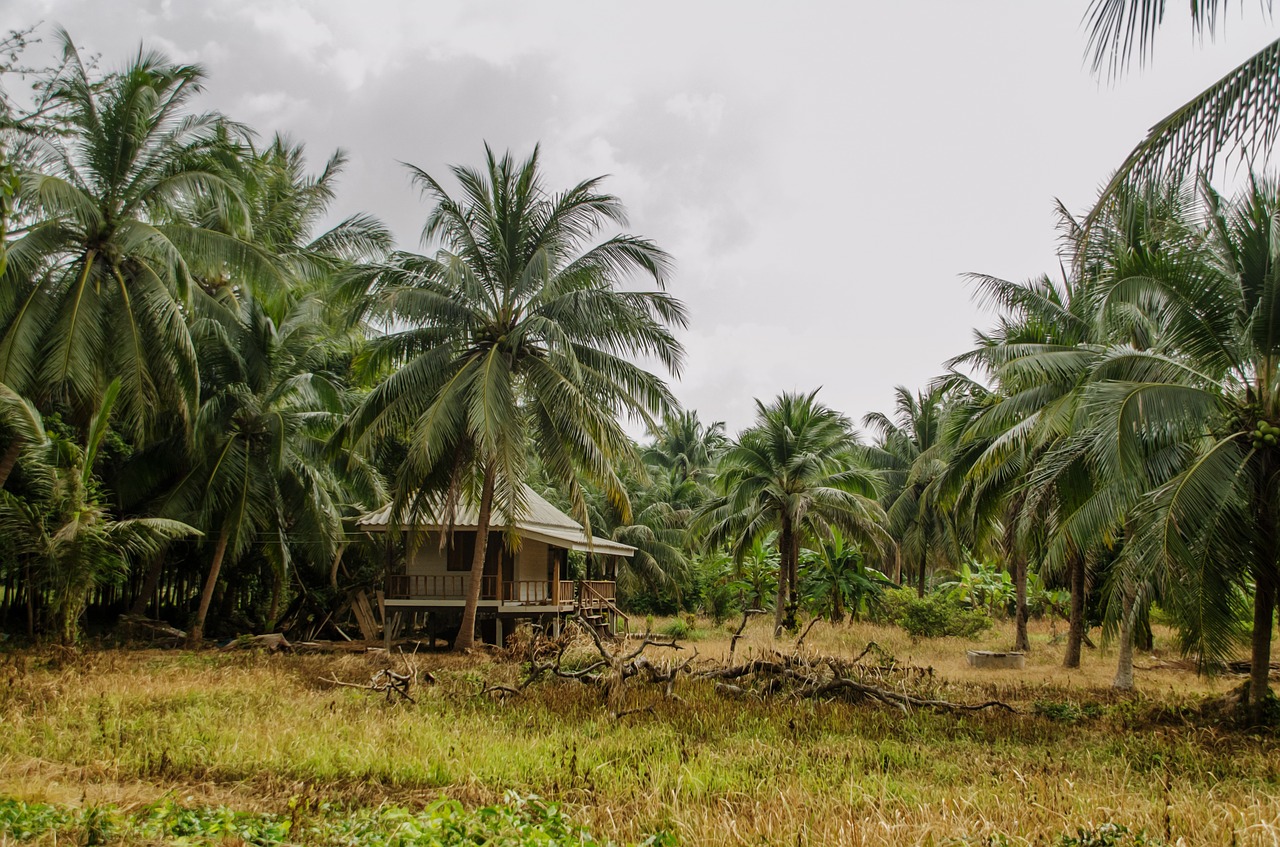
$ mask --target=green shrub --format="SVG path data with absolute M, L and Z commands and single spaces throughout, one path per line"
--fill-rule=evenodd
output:
M 688 638 L 693 629 L 687 621 L 680 618 L 676 618 L 661 626 L 659 630 L 660 634 L 677 639 L 683 639 Z
M 905 615 L 907 607 L 917 599 L 915 590 L 905 586 L 899 586 L 883 592 L 871 615 L 871 619 L 878 623 L 893 624 L 899 624 Z
M 1034 705 L 1034 710 L 1036 714 L 1047 719 L 1063 723 L 1077 723 L 1081 721 L 1098 717 L 1102 714 L 1102 707 L 1096 703 L 1078 704 L 1072 701 L 1037 700 Z
M 918 597 L 911 588 L 901 587 L 884 593 L 877 611 L 877 617 L 884 622 L 899 625 L 915 638 L 929 638 L 950 636 L 972 638 L 992 626 L 991 618 L 984 610 L 967 608 L 953 596 L 939 592 Z

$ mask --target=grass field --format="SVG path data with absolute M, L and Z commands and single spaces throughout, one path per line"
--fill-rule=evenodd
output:
M 1115 652 L 1089 651 L 1079 672 L 1058 668 L 1062 650 L 1038 629 L 1027 670 L 978 672 L 967 667 L 963 652 L 976 643 L 946 639 L 913 643 L 899 631 L 867 625 L 823 626 L 814 628 L 804 647 L 824 654 L 854 656 L 873 640 L 901 660 L 935 669 L 935 692 L 951 700 L 1004 699 L 1022 713 L 943 714 L 837 701 L 727 699 L 704 680 L 681 680 L 671 701 L 655 685 L 630 686 L 623 706 L 653 709 L 614 719 L 596 687 L 560 680 L 538 683 L 507 701 L 478 693 L 485 682 L 516 682 L 520 665 L 499 656 L 418 655 L 418 663 L 438 676 L 438 685 L 419 689 L 417 703 L 389 706 L 379 697 L 321 682 L 326 675 L 360 683 L 387 660 L 382 655 L 284 656 L 244 652 L 88 651 L 78 654 L 0 653 L 0 796 L 62 808 L 109 805 L 126 813 L 162 801 L 198 808 L 224 806 L 243 812 L 296 816 L 299 807 L 366 811 L 391 806 L 415 810 L 446 797 L 469 809 L 507 802 L 508 791 L 552 802 L 600 838 L 633 843 L 660 832 L 682 844 L 1001 844 L 1056 844 L 1065 835 L 1111 822 L 1148 835 L 1152 844 L 1276 844 L 1280 834 L 1280 739 L 1224 728 L 1204 714 L 1204 705 L 1240 682 L 1233 678 L 1207 679 L 1139 656 L 1138 691 L 1125 697 L 1109 691 Z M 728 631 L 705 624 L 685 647 L 713 657 L 728 652 Z M 738 653 L 765 653 L 775 648 L 762 620 L 751 627 Z M 1006 646 L 1010 633 L 997 629 L 977 642 L 988 649 Z

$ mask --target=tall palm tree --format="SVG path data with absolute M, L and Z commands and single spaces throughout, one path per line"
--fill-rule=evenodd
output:
M 276 136 L 261 150 L 246 142 L 234 142 L 234 155 L 210 162 L 211 170 L 238 188 L 245 212 L 243 220 L 220 217 L 215 197 L 200 197 L 182 208 L 187 224 L 244 233 L 276 270 L 270 285 L 247 285 L 244 276 L 228 267 L 193 276 L 193 305 L 190 311 L 202 381 L 202 400 L 224 391 L 227 382 L 240 383 L 245 368 L 227 365 L 226 339 L 244 336 L 246 319 L 273 324 L 300 353 L 306 344 L 316 345 L 296 367 L 322 373 L 335 392 L 343 392 L 349 366 L 364 337 L 335 313 L 338 303 L 333 295 L 340 277 L 359 271 L 364 263 L 384 258 L 391 245 L 391 235 L 379 221 L 367 215 L 353 215 L 323 230 L 346 157 L 339 151 L 330 157 L 317 174 L 308 170 L 304 146 Z M 121 467 L 121 499 L 143 508 L 156 499 L 164 500 L 186 472 L 208 460 L 181 439 L 149 439 Z M 164 569 L 175 562 L 156 556 L 142 580 L 133 611 L 142 615 Z M 273 611 L 287 573 L 285 558 L 271 555 Z M 318 556 L 331 540 L 324 535 L 310 550 Z M 350 469 L 356 478 L 368 470 L 357 460 Z M 201 439 L 200 445 L 219 447 L 221 441 Z M 169 474 L 156 474 L 154 468 L 171 468 Z
M 794 623 L 799 552 L 804 544 L 829 537 L 833 528 L 841 529 L 849 540 L 883 548 L 893 544 L 885 529 L 885 514 L 874 498 L 878 494 L 879 477 L 859 464 L 854 452 L 856 441 L 848 419 L 816 400 L 817 390 L 808 394 L 784 393 L 769 405 L 757 400 L 756 422 L 722 453 L 714 481 L 719 495 L 704 506 L 699 519 L 709 545 L 727 544 L 738 560 L 764 535 L 776 529 L 780 561 L 774 635 Z
M 387 435 L 405 436 L 409 449 L 397 476 L 394 511 L 403 516 L 431 513 L 448 524 L 464 494 L 478 507 L 478 528 L 469 589 L 455 650 L 471 647 L 493 508 L 512 521 L 523 513 L 528 450 L 532 446 L 549 481 L 563 489 L 577 518 L 590 523 L 579 475 L 592 479 L 629 518 L 619 467 L 639 467 L 639 455 L 618 420 L 622 414 L 646 423 L 675 406 L 663 380 L 630 360 L 649 355 L 677 374 L 684 352 L 669 328 L 686 324 L 684 307 L 664 290 L 671 259 L 650 240 L 623 233 L 595 241 L 605 229 L 627 223 L 618 198 L 600 191 L 599 177 L 554 194 L 543 184 L 536 151 L 522 163 L 486 148 L 484 169 L 451 168 L 463 192 L 457 200 L 429 173 L 412 167 L 414 181 L 434 204 L 423 231 L 423 241 L 438 247 L 434 255 L 396 254 L 362 291 L 367 314 L 385 320 L 388 333 L 371 341 L 367 362 L 373 372 L 395 371 L 374 388 L 346 426 L 360 446 Z M 651 277 L 659 290 L 624 290 L 621 286 L 632 273 Z
M 897 546 L 898 570 L 903 559 L 914 568 L 919 596 L 924 595 L 928 570 L 958 566 L 963 556 L 962 545 L 947 502 L 947 493 L 942 485 L 949 462 L 950 447 L 943 432 L 949 386 L 942 382 L 927 391 L 913 394 L 903 386 L 895 387 L 896 405 L 893 419 L 880 412 L 868 413 L 862 423 L 875 432 L 877 441 L 868 452 L 874 466 L 881 469 L 885 479 L 885 493 L 882 501 L 888 517 L 888 529 Z
M 243 145 L 236 156 L 215 164 L 228 181 L 238 186 L 248 219 L 241 221 L 221 221 L 222 225 L 235 224 L 276 266 L 287 285 L 254 292 L 256 296 L 295 299 L 301 291 L 320 291 L 330 288 L 338 275 L 352 272 L 352 266 L 382 260 L 393 246 L 390 232 L 382 222 L 368 214 L 354 214 L 321 231 L 336 196 L 336 184 L 348 161 L 344 152 L 338 149 L 325 163 L 318 174 L 308 172 L 305 146 L 277 134 L 265 148 L 257 149 L 251 144 Z M 219 225 L 218 209 L 212 198 L 204 198 L 187 209 L 191 224 Z M 199 280 L 210 291 L 244 288 L 244 280 L 223 274 L 217 278 Z
M 197 329 L 210 389 L 197 414 L 193 453 L 199 459 L 168 499 L 166 510 L 191 517 L 215 543 L 189 638 L 195 644 L 201 640 L 213 595 L 224 566 L 239 559 L 257 544 L 277 572 L 277 584 L 286 572 L 299 545 L 318 548 L 318 560 L 330 561 L 342 534 L 342 506 L 350 502 L 370 509 L 383 494 L 379 478 L 350 453 L 333 457 L 327 448 L 330 438 L 348 410 L 338 375 L 328 369 L 334 354 L 318 300 L 304 296 L 283 313 L 274 313 L 255 298 L 243 298 L 218 319 L 207 317 Z
M 1080 500 L 1079 478 L 1063 474 L 1043 481 L 1033 502 L 1029 497 L 1028 479 L 1039 462 L 1055 445 L 1070 437 L 1083 417 L 1079 391 L 1087 383 L 1102 346 L 1094 316 L 1097 299 L 1086 276 L 1074 273 L 1057 282 L 1045 276 L 1021 284 L 981 274 L 973 277 L 981 294 L 1004 310 L 994 330 L 979 334 L 976 349 L 953 360 L 950 366 L 975 366 L 993 385 L 991 393 L 976 392 L 957 414 L 965 419 L 953 456 L 952 468 L 963 475 L 959 498 L 975 537 L 989 526 L 1000 526 L 1000 545 L 1013 574 L 1017 598 L 1015 608 L 1015 649 L 1027 650 L 1026 580 L 1031 555 L 1043 540 L 1046 522 Z M 1063 562 L 1071 599 L 1071 624 L 1063 665 L 1078 668 L 1085 631 L 1087 579 L 1084 551 L 1072 547 Z M 1074 233 L 1074 220 L 1060 208 L 1063 223 Z
M 1138 489 L 1112 477 L 1102 482 L 1087 449 L 1090 412 L 1084 395 L 1109 344 L 1124 344 L 1144 350 L 1160 337 L 1159 310 L 1141 300 L 1102 310 L 1104 287 L 1118 280 L 1160 272 L 1171 244 L 1186 236 L 1180 219 L 1187 197 L 1177 186 L 1158 186 L 1139 192 L 1120 191 L 1108 201 L 1105 214 L 1089 231 L 1062 207 L 1058 207 L 1067 269 L 1061 282 L 1044 277 L 1021 284 L 983 275 L 973 275 L 981 295 L 1004 310 L 994 331 L 978 335 L 978 346 L 950 364 L 976 367 L 994 383 L 991 395 L 977 394 L 964 413 L 968 417 L 955 451 L 965 476 L 962 499 L 971 515 L 998 515 L 1003 528 L 1002 546 L 1012 559 L 1019 596 L 1024 597 L 1028 553 L 1039 550 L 1042 570 L 1064 572 L 1071 592 L 1071 626 L 1063 666 L 1078 667 L 1085 634 L 1085 600 L 1089 589 L 1088 564 L 1124 519 L 1124 504 Z M 1017 641 L 1025 647 L 1025 613 L 1020 613 Z M 1111 524 L 1106 531 L 1095 519 L 1102 513 Z
M 239 269 L 243 281 L 271 267 L 252 246 L 228 234 L 245 215 L 236 188 L 212 164 L 230 151 L 228 124 L 216 113 L 193 114 L 186 109 L 204 74 L 197 66 L 171 64 L 161 54 L 141 52 L 121 70 L 99 81 L 91 76 L 70 38 L 62 33 L 66 62 L 51 83 L 50 102 L 66 122 L 66 132 L 33 136 L 8 131 L 7 140 L 26 148 L 19 160 L 33 165 L 22 173 L 14 211 L 23 217 L 24 231 L 7 245 L 7 266 L 0 280 L 0 381 L 41 404 L 54 403 L 71 410 L 77 422 L 84 425 L 99 403 L 103 385 L 120 378 L 120 422 L 128 434 L 143 435 L 167 420 L 189 421 L 198 399 L 198 366 L 184 311 L 191 305 L 191 276 Z M 184 207 L 202 201 L 219 226 L 195 226 L 183 220 Z
M 1241 196 L 1228 203 L 1206 186 L 1202 190 L 1208 225 L 1203 236 L 1193 237 L 1156 272 L 1117 279 L 1108 292 L 1108 304 L 1122 309 L 1136 302 L 1156 303 L 1168 319 L 1163 346 L 1145 350 L 1118 344 L 1108 352 L 1089 397 L 1099 417 L 1095 454 L 1114 477 L 1164 471 L 1140 515 L 1126 575 L 1140 584 L 1155 584 L 1183 629 L 1183 647 L 1210 661 L 1225 655 L 1234 643 L 1241 602 L 1252 592 L 1252 669 L 1248 700 L 1258 720 L 1266 697 L 1276 594 L 1280 581 L 1280 493 L 1275 484 L 1280 467 L 1270 430 L 1280 417 L 1280 187 L 1272 180 L 1255 178 Z
M 665 415 L 660 424 L 649 431 L 652 440 L 642 452 L 646 465 L 670 475 L 674 483 L 679 484 L 687 481 L 704 482 L 710 477 L 718 455 L 728 443 L 723 422 L 719 421 L 703 424 L 695 410 L 684 410 Z

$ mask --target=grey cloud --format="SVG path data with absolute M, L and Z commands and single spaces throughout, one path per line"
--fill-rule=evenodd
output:
M 340 145 L 352 155 L 338 211 L 368 210 L 385 218 L 409 247 L 427 210 L 411 190 L 400 159 L 441 174 L 449 163 L 478 163 L 483 141 L 524 153 L 541 140 L 549 178 L 558 186 L 602 173 L 632 211 L 632 230 L 652 237 L 674 254 L 679 268 L 671 289 L 690 306 L 689 366 L 677 390 L 684 403 L 738 428 L 750 421 L 753 397 L 824 385 L 822 399 L 854 417 L 889 406 L 893 384 L 922 385 L 987 322 L 957 275 L 975 269 L 1018 279 L 1056 268 L 1053 197 L 1079 209 L 1149 125 L 1274 36 L 1271 24 L 1233 31 L 1223 44 L 1197 48 L 1186 39 L 1162 41 L 1154 70 L 1105 87 L 1081 68 L 1080 4 L 781 4 L 760 2 L 648 3 L 643 8 L 590 2 L 374 3 L 224 0 L 200 4 L 155 0 L 9 0 L 0 11 L 0 26 L 59 22 L 112 66 L 136 49 L 140 38 L 206 64 L 211 75 L 203 104 L 307 142 L 317 163 Z

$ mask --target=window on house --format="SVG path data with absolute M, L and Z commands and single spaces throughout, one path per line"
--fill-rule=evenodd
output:
M 455 571 L 470 572 L 475 550 L 475 532 L 454 532 L 448 549 L 447 564 L 447 571 Z
M 486 552 L 486 559 L 483 573 L 487 576 L 497 575 L 500 562 L 502 579 L 509 580 L 514 579 L 514 555 L 507 549 L 502 533 L 494 532 L 490 534 Z M 452 536 L 452 542 L 448 549 L 447 570 L 451 572 L 470 572 L 475 552 L 476 532 L 455 532 Z

